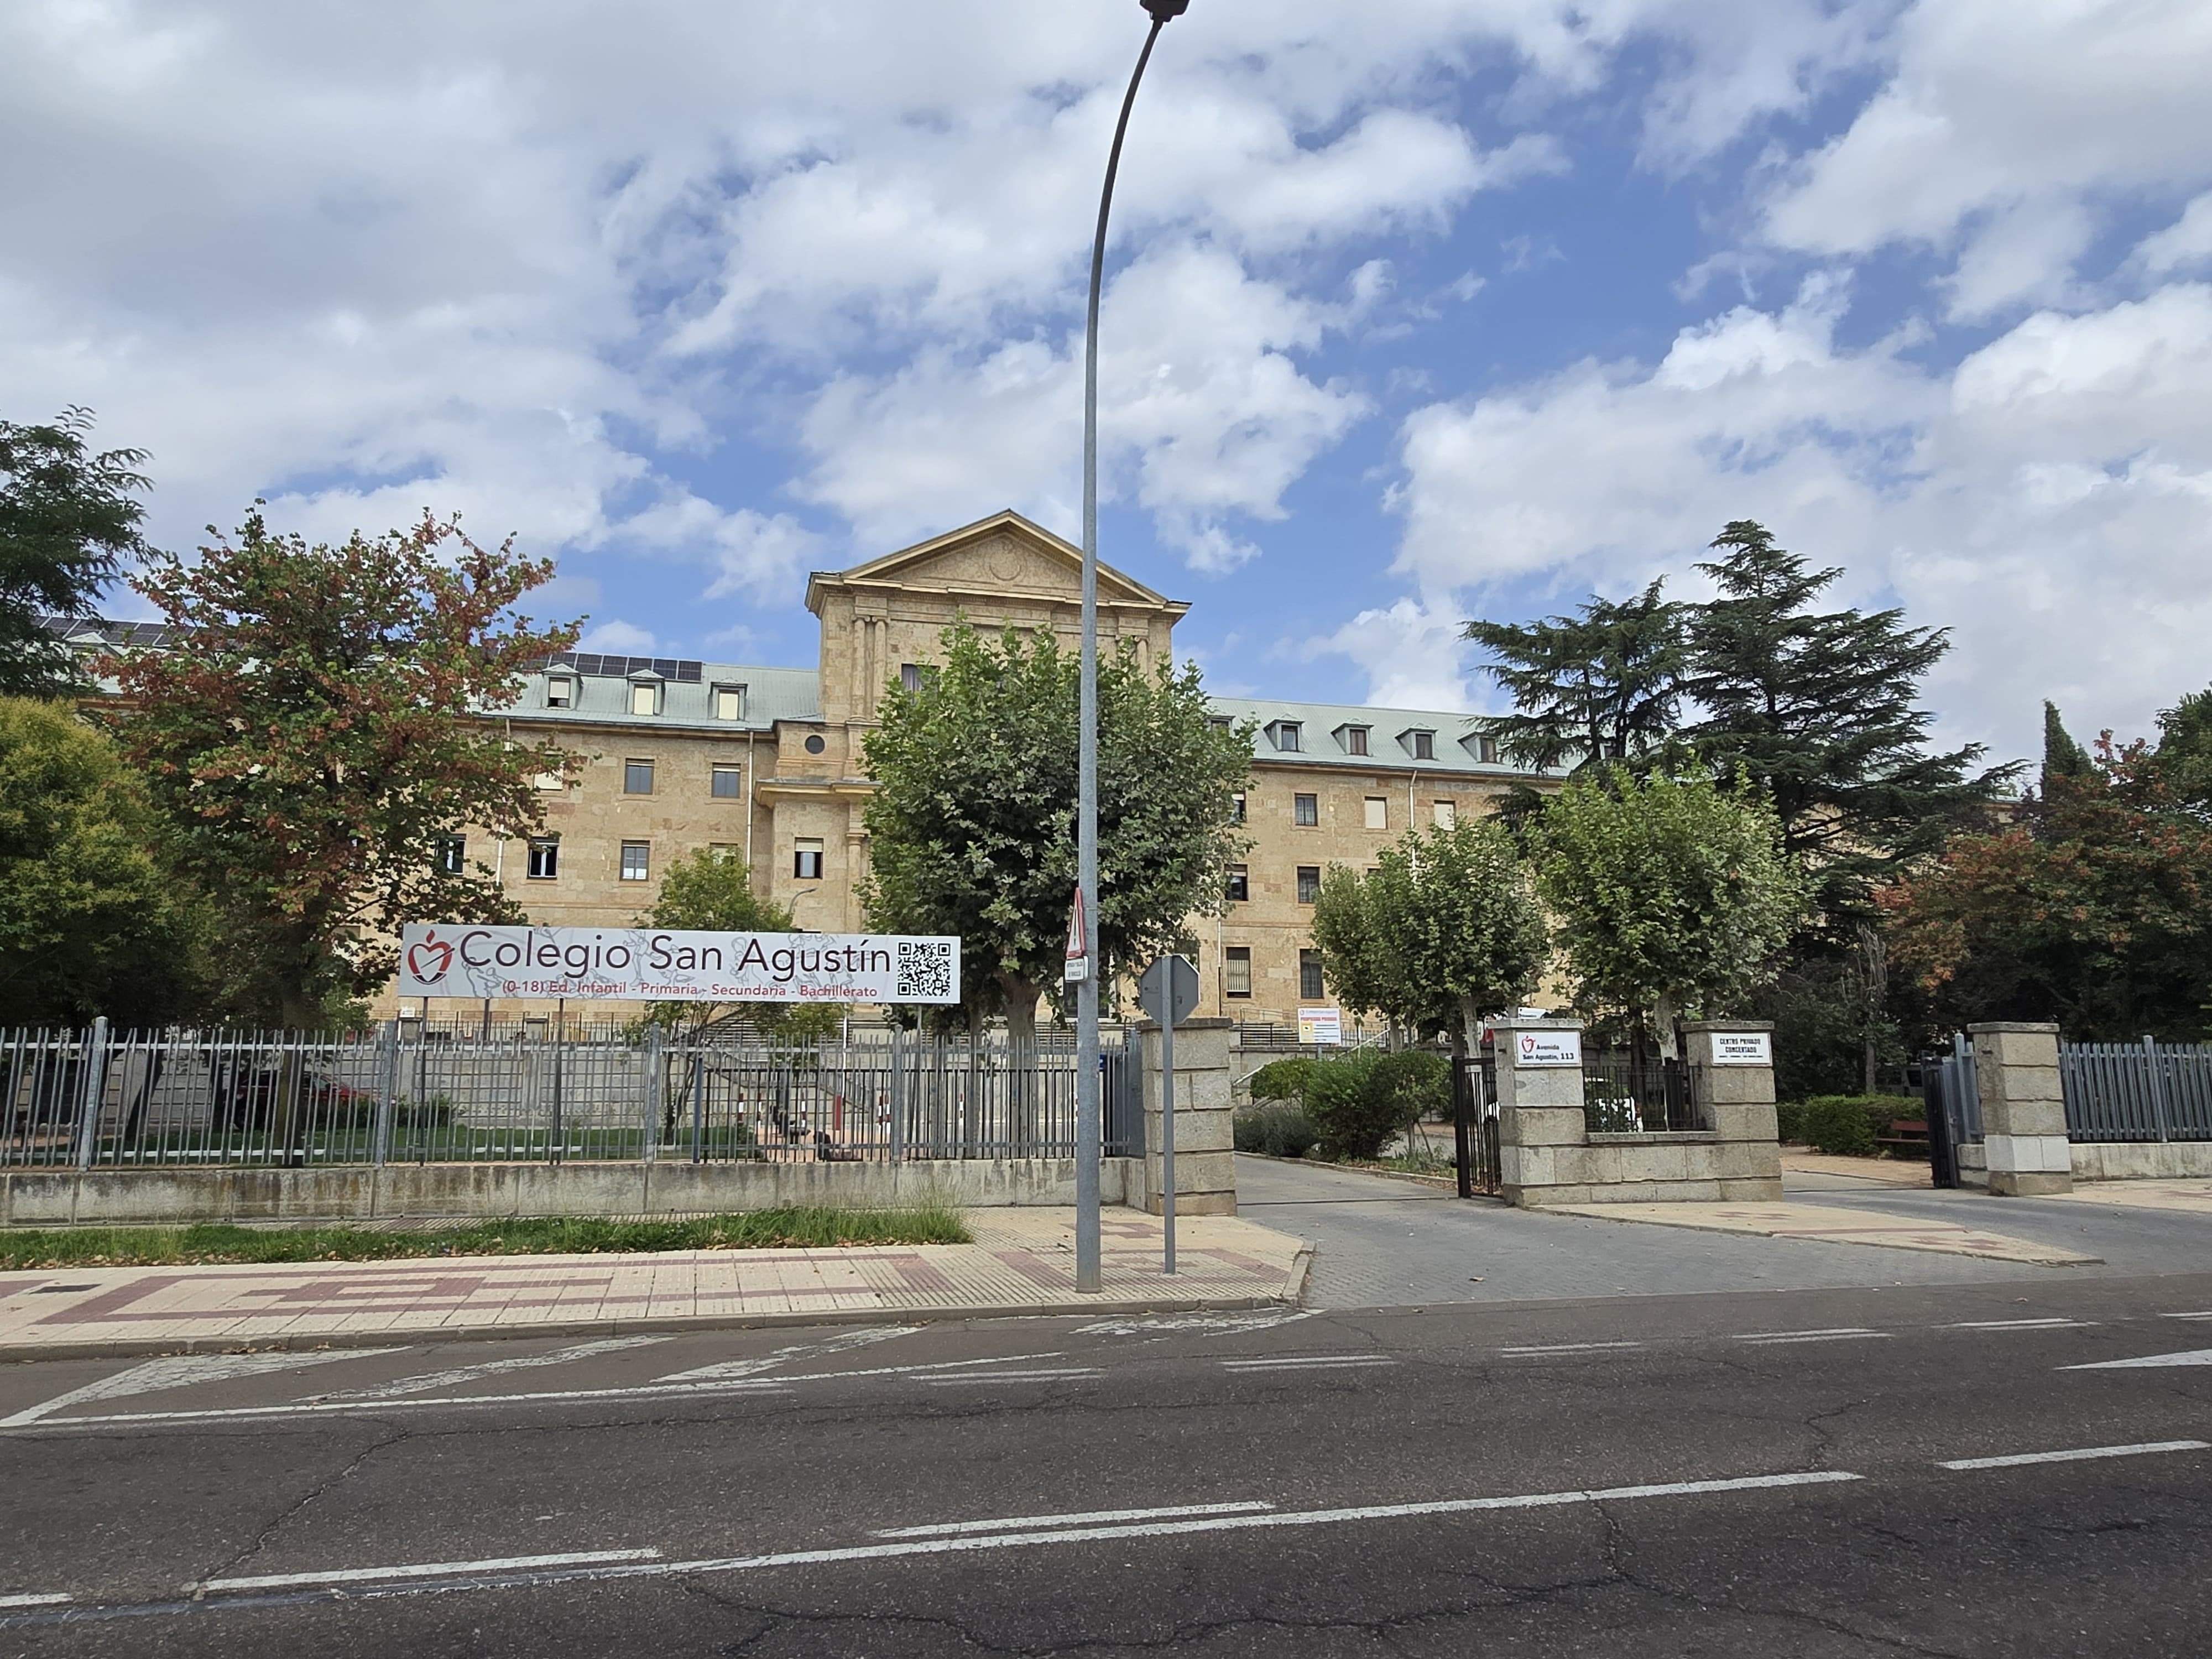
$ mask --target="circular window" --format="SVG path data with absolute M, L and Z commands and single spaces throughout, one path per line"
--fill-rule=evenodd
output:
M 804 748 L 807 753 L 816 755 L 823 753 L 826 746 L 824 738 L 818 734 L 808 736 L 804 742 Z

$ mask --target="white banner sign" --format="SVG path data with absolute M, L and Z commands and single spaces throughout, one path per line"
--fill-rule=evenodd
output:
M 1771 1034 L 1766 1032 L 1713 1032 L 1709 1035 L 1711 1045 L 1711 1063 L 1717 1066 L 1765 1066 L 1772 1064 Z
M 1342 1041 L 1340 1010 L 1334 1008 L 1301 1008 L 1297 1011 L 1298 1042 L 1303 1045 L 1341 1046 Z
M 465 924 L 408 924 L 403 930 L 397 994 L 405 997 L 532 998 L 653 1001 L 805 1001 L 957 1004 L 960 995 L 960 942 L 958 938 L 480 926 Z
M 1511 1033 L 1515 1052 L 1515 1063 L 1518 1068 L 1578 1067 L 1583 1064 L 1579 1030 L 1522 1030 Z

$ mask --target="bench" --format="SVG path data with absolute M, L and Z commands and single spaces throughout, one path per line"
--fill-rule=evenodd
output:
M 1876 1137 L 1876 1146 L 1890 1149 L 1895 1155 L 1923 1158 L 1930 1157 L 1930 1139 L 1927 1123 L 1923 1120 L 1899 1118 L 1891 1121 L 1888 1134 Z

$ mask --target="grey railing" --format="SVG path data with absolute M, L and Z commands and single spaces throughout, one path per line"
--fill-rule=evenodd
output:
M 2212 1140 L 2212 1045 L 2161 1043 L 2148 1036 L 2130 1043 L 2061 1043 L 2060 1073 L 2069 1139 L 2086 1142 Z
M 348 1035 L 170 1031 L 0 1031 L 0 1166 L 94 1169 L 639 1160 L 856 1161 L 1073 1156 L 1075 1059 L 1070 1045 L 1048 1037 L 1018 1053 L 1001 1036 L 943 1040 L 886 1030 L 813 1042 L 674 1040 L 658 1030 L 597 1038 L 422 1028 L 410 1020 Z M 1142 1153 L 1141 1100 L 1134 1051 L 1116 1047 L 1104 1054 L 1106 1156 Z

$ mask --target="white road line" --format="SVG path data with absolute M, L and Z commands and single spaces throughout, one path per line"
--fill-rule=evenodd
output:
M 750 1376 L 805 1358 L 820 1356 L 916 1334 L 921 1327 L 863 1327 L 816 1342 L 783 1347 L 769 1355 L 709 1364 L 656 1378 L 660 1382 L 692 1382 Z
M 364 1401 L 392 1398 L 462 1385 L 482 1378 L 519 1370 L 574 1363 L 610 1353 L 657 1345 L 674 1339 L 666 1335 L 644 1335 L 589 1341 L 544 1353 L 499 1359 L 397 1379 L 386 1383 L 313 1396 L 322 1401 Z
M 445 1398 L 404 1397 L 379 1401 L 310 1401 L 263 1407 L 76 1416 L 26 1422 L 20 1425 L 33 1428 L 72 1428 L 83 1425 L 268 1419 L 349 1413 L 380 1414 L 398 1410 L 476 1407 L 483 1406 L 788 1393 L 792 1384 L 1005 1364 L 1063 1357 L 1058 1352 L 929 1364 L 798 1374 L 787 1376 L 650 1383 L 620 1387 Z
M 2005 1321 L 1959 1322 L 1942 1327 L 1949 1329 L 1989 1331 L 2027 1330 L 2089 1327 L 2096 1322 L 2059 1317 L 2047 1317 Z
M 1497 1351 L 1506 1357 L 1539 1357 L 1547 1355 L 1639 1349 L 1644 1345 L 1638 1341 L 1621 1340 L 1535 1346 L 1509 1346 Z
M 1955 1471 L 1969 1471 L 2197 1450 L 2212 1449 L 2212 1443 L 2192 1439 L 2089 1448 L 1941 1462 L 1936 1467 Z
M 1171 1518 L 1196 1516 L 1262 1512 L 1274 1510 L 1272 1503 L 1250 1501 L 1024 1516 L 944 1523 L 877 1530 L 870 1535 L 878 1538 L 893 1539 L 999 1533 L 1019 1529 Z
M 69 1594 L 46 1594 L 27 1593 L 22 1594 L 0 1595 L 0 1608 L 10 1608 L 49 1607 L 69 1603 L 74 1599 Z
M 2090 1370 L 2160 1368 L 2212 1365 L 2212 1349 L 2199 1349 L 2103 1362 L 2085 1363 L 2057 1368 L 2063 1370 Z
M 1141 1317 L 1100 1321 L 1075 1328 L 1075 1334 L 1124 1336 L 1193 1331 L 1232 1333 L 1255 1331 L 1311 1317 L 1308 1310 L 1291 1311 L 1260 1311 L 1244 1315 L 1233 1312 Z
M 659 1549 L 648 1548 L 522 1556 L 463 1561 L 211 1579 L 185 1586 L 186 1592 L 222 1592 L 371 1583 L 495 1573 L 544 1568 L 658 1561 L 662 1558 Z
M 2165 1313 L 2159 1316 L 2168 1319 L 2198 1321 L 2212 1320 L 2212 1310 L 2190 1311 Z
M 1302 1528 L 1351 1522 L 1732 1493 L 1859 1482 L 1864 1477 L 1844 1471 L 1822 1471 L 1497 1497 L 1361 1506 L 1288 1513 L 1269 1512 L 1020 1532 L 908 1540 L 762 1555 L 555 1569 L 544 1572 L 538 1582 L 556 1583 L 715 1574 L 1030 1547 L 1185 1535 L 1267 1528 Z M 367 1584 L 355 1593 L 362 1596 L 416 1594 L 434 1587 L 400 1583 Z M 487 1572 L 476 1587 L 495 1587 L 503 1581 Z M 434 1586 L 440 1590 L 471 1587 L 448 1581 Z
M 174 1356 L 146 1361 L 0 1419 L 0 1429 L 30 1425 L 72 1405 L 337 1362 L 366 1358 L 406 1351 L 403 1347 L 299 1352 L 276 1352 Z
M 1771 1346 L 1868 1339 L 1888 1339 L 1890 1333 L 1860 1328 L 1838 1328 L 1829 1329 L 1738 1334 L 1737 1340 L 1755 1345 Z
M 1243 1358 L 1224 1358 L 1218 1362 L 1225 1369 L 1234 1371 L 1271 1370 L 1320 1369 L 1350 1366 L 1395 1365 L 1399 1363 L 1395 1358 L 1382 1355 L 1316 1355 Z
M 1068 1367 L 918 1376 L 913 1380 L 925 1386 L 946 1387 L 995 1383 L 1009 1381 L 1038 1381 L 1073 1380 L 1094 1377 L 1103 1374 L 1095 1367 Z

